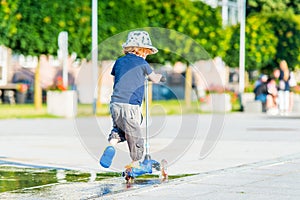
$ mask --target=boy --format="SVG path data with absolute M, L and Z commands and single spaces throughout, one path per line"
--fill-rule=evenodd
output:
M 122 45 L 125 56 L 118 58 L 114 65 L 111 73 L 114 77 L 113 93 L 111 97 L 110 108 L 111 115 L 113 122 L 113 128 L 108 139 L 111 145 L 106 148 L 101 158 L 100 163 L 103 167 L 107 168 L 110 167 L 112 160 L 115 154 L 115 149 L 114 147 L 117 143 L 127 141 L 132 161 L 127 167 L 140 168 L 144 168 L 143 164 L 138 161 L 142 159 L 144 151 L 144 142 L 140 125 L 142 121 L 142 118 L 140 108 L 144 95 L 144 85 L 146 77 L 155 83 L 159 83 L 161 81 L 165 81 L 165 78 L 161 75 L 154 72 L 145 59 L 149 55 L 157 53 L 158 51 L 152 44 L 149 35 L 146 31 L 134 31 L 129 33 L 126 43 Z

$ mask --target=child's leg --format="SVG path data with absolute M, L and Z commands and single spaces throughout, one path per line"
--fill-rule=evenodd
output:
M 110 146 L 106 147 L 100 160 L 100 162 L 101 166 L 105 168 L 109 168 L 112 163 L 112 161 L 115 155 L 115 149 L 114 147 L 117 143 L 125 141 L 125 135 L 123 131 L 114 127 L 109 136 L 108 141 L 110 142 Z M 118 131 L 120 132 L 115 132 Z
M 110 111 L 112 119 L 113 125 L 113 129 L 112 129 L 110 134 L 108 140 L 112 146 L 115 146 L 117 143 L 126 141 L 125 134 L 123 130 L 122 107 L 122 105 L 121 104 L 113 103 L 110 106 Z
M 144 152 L 144 140 L 142 137 L 142 132 L 140 122 L 141 124 L 141 114 L 140 107 L 138 106 L 133 105 L 126 107 L 124 110 L 124 116 L 127 116 L 124 120 L 124 130 L 130 153 L 130 156 L 133 162 L 141 160 Z
M 103 154 L 100 159 L 100 165 L 106 168 L 109 168 L 115 155 L 115 149 L 114 147 L 117 143 L 125 141 L 125 133 L 119 128 L 118 127 L 118 123 L 120 120 L 120 111 L 119 107 L 116 106 L 118 105 L 111 105 L 111 113 L 113 124 L 113 128 L 109 136 L 108 141 L 110 142 L 110 146 L 106 147 L 106 148 L 103 153 Z
M 125 134 L 129 149 L 132 162 L 130 165 L 131 167 L 140 169 L 139 174 L 144 173 L 151 173 L 152 169 L 151 164 L 149 165 L 139 161 L 142 159 L 144 152 L 144 140 L 142 136 L 141 122 L 142 118 L 141 112 L 139 106 L 133 106 L 126 112 L 126 116 L 129 116 L 126 120 L 125 130 Z
M 147 173 L 152 173 L 152 167 L 151 162 L 145 164 L 139 161 L 143 158 L 144 148 L 144 139 L 142 138 L 141 119 L 141 113 L 140 108 L 139 106 L 131 105 L 126 105 L 128 106 L 124 106 L 123 119 L 125 136 L 127 141 L 132 161 L 130 164 L 125 167 L 129 170 L 128 175 L 132 177 L 136 177 Z
M 111 132 L 109 136 L 108 140 L 112 146 L 114 146 L 118 143 L 126 141 L 125 134 L 121 129 L 117 128 L 117 126 L 114 126 L 114 127 Z
M 127 134 L 126 136 L 129 149 L 130 153 L 130 156 L 132 160 L 132 162 L 137 162 L 142 159 L 142 158 L 144 151 L 144 140 L 141 138 L 136 137 L 131 135 L 132 134 Z
M 115 129 L 113 129 L 110 135 L 109 136 L 108 140 L 110 144 L 111 145 L 107 146 L 102 155 L 100 159 L 100 163 L 102 167 L 107 168 L 109 168 L 112 163 L 112 161 L 115 155 L 115 150 L 114 146 L 121 141 L 121 140 L 117 133 L 113 131 Z

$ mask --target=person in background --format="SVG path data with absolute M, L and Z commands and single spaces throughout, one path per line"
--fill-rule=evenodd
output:
M 274 78 L 267 78 L 269 79 L 265 82 L 263 82 L 257 86 L 254 90 L 255 96 L 255 100 L 263 102 L 262 103 L 262 111 L 265 112 L 266 112 L 271 109 L 273 110 L 277 108 L 277 91 L 276 82 Z
M 290 105 L 290 87 L 289 83 L 290 77 L 290 73 L 287 62 L 284 60 L 283 59 L 280 63 L 280 74 L 278 79 L 279 79 L 278 93 L 279 107 L 280 114 L 284 115 L 288 114 Z
M 260 75 L 259 79 L 256 81 L 254 86 L 255 88 L 261 84 L 262 83 L 266 83 L 268 79 L 268 76 L 264 74 Z
M 289 108 L 288 112 L 292 112 L 294 103 L 294 94 L 293 90 L 295 87 L 296 85 L 297 87 L 297 83 L 294 72 L 292 70 L 290 73 L 289 85 L 290 87 L 290 95 L 289 104 Z
M 266 108 L 267 92 L 267 76 L 265 75 L 261 75 L 259 79 L 256 81 L 254 90 L 255 96 L 255 100 L 261 101 L 262 105 L 262 111 L 265 112 L 266 112 Z
M 273 76 L 275 80 L 278 80 L 280 75 L 280 71 L 279 68 L 275 68 L 273 71 Z M 278 84 L 278 83 L 277 82 L 277 84 Z
M 267 93 L 266 108 L 266 112 L 269 114 L 274 115 L 278 114 L 278 91 L 276 81 L 274 78 L 269 78 L 267 81 Z

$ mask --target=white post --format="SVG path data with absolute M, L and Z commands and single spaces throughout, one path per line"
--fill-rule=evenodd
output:
M 223 27 L 226 27 L 228 24 L 228 0 L 222 0 L 222 23 Z
M 246 4 L 246 0 L 239 0 L 240 18 L 240 44 L 239 63 L 239 92 L 241 95 L 244 91 L 245 83 L 245 20 L 246 16 L 245 10 Z
M 59 50 L 61 51 L 63 63 L 63 75 L 62 73 L 63 79 L 63 84 L 66 89 L 68 86 L 68 66 L 67 62 L 68 58 L 68 33 L 64 31 L 62 32 L 60 32 L 58 38 L 58 42 Z
M 93 114 L 96 114 L 96 110 L 98 94 L 98 45 L 98 5 L 97 0 L 93 0 L 92 3 L 92 63 L 93 81 L 93 85 L 95 89 L 93 95 Z
M 7 83 L 8 67 L 7 62 L 8 64 L 8 49 L 5 47 L 1 45 L 0 48 L 0 85 L 6 85 Z

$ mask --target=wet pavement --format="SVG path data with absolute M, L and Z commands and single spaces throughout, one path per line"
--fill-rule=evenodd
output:
M 61 199 L 90 199 L 102 197 L 108 194 L 115 194 L 160 184 L 166 181 L 161 180 L 158 174 L 148 174 L 138 177 L 131 183 L 127 183 L 121 173 L 115 172 L 103 172 L 99 173 L 79 171 L 61 168 L 50 167 L 37 165 L 24 164 L 16 162 L 7 162 L 0 159 L 0 199 Z M 182 177 L 186 177 L 188 175 L 182 175 L 180 176 L 170 176 L 168 180 L 171 180 Z
M 40 166 L 36 168 L 28 168 L 24 166 L 18 165 L 18 167 L 12 166 L 2 165 L 0 169 L 0 199 L 58 199 L 90 199 L 102 197 L 108 194 L 115 194 L 146 187 L 161 184 L 161 180 L 158 176 L 152 175 L 147 175 L 139 177 L 132 183 L 126 183 L 120 173 L 87 173 L 79 171 L 63 169 L 47 168 Z
M 127 199 L 136 200 L 140 199 L 147 200 L 155 199 L 178 200 L 186 199 L 213 200 L 266 200 L 264 199 L 281 200 L 285 199 L 292 200 L 298 200 L 300 196 L 300 154 L 297 154 L 276 159 L 249 164 L 211 172 L 203 173 L 193 176 L 172 181 L 166 184 L 163 184 L 156 187 L 151 186 L 147 188 L 138 189 L 134 191 L 127 191 L 120 194 L 109 194 L 103 197 L 96 199 Z
M 19 200 L 24 199 L 34 200 L 39 199 L 43 200 L 66 199 L 78 200 L 89 199 L 147 199 L 154 199 L 156 198 L 169 200 L 178 199 L 217 199 L 227 200 L 238 199 L 272 199 L 279 200 L 284 199 L 295 200 L 299 199 L 300 193 L 300 154 L 296 154 L 275 159 L 233 167 L 225 169 L 202 173 L 195 175 L 173 179 L 163 183 L 156 177 L 141 178 L 136 180 L 134 184 L 125 184 L 123 177 L 118 177 L 112 178 L 108 176 L 101 177 L 101 175 L 91 175 L 73 171 L 36 169 L 15 169 L 7 168 L 8 171 L 25 172 L 32 176 L 42 173 L 43 174 L 37 178 L 48 182 L 42 185 L 13 190 L 9 192 L 0 193 L 0 199 L 15 199 Z M 31 180 L 27 176 L 25 180 Z M 3 170 L 2 168 L 1 174 L 3 177 Z M 24 176 L 19 174 L 19 178 Z
M 35 171 L 36 175 L 27 175 L 23 180 L 37 180 L 38 184 L 12 188 L 8 191 L 0 193 L 0 199 L 122 199 L 152 199 L 156 197 L 163 199 L 227 199 L 296 199 L 295 196 L 299 195 L 299 175 L 300 133 L 300 116 L 296 115 L 285 117 L 274 117 L 261 114 L 252 114 L 234 113 L 225 115 L 225 119 L 217 122 L 221 133 L 210 152 L 204 157 L 200 155 L 204 148 L 208 133 L 215 128 L 216 122 L 211 115 L 192 115 L 183 120 L 180 116 L 152 117 L 150 132 L 155 134 L 151 136 L 151 155 L 156 159 L 166 158 L 169 162 L 169 175 L 196 174 L 195 176 L 175 179 L 161 185 L 157 176 L 149 179 L 142 179 L 134 185 L 126 185 L 121 173 L 124 165 L 130 162 L 126 144 L 120 144 L 117 148 L 117 154 L 112 168 L 108 170 L 100 167 L 98 160 L 107 143 L 106 138 L 111 126 L 110 118 L 98 118 L 97 122 L 100 127 L 100 137 L 88 133 L 94 132 L 89 123 L 91 119 L 81 119 L 85 122 L 83 132 L 78 131 L 78 123 L 71 119 L 25 119 L 0 120 L 0 166 L 1 170 L 8 166 L 18 168 L 10 171 L 17 171 L 26 168 Z M 13 182 L 16 177 L 5 178 L 0 170 L 0 185 L 2 189 L 5 180 L 16 186 L 21 186 Z M 117 176 L 101 179 L 99 174 L 116 172 Z M 191 127 L 187 122 L 196 122 L 198 127 Z M 44 172 L 47 178 L 37 179 L 42 174 L 37 172 Z M 184 149 L 180 149 L 180 145 L 187 145 Z M 71 174 L 76 178 L 70 181 Z M 86 138 L 91 138 L 91 141 L 85 141 Z M 83 174 L 82 177 L 75 174 Z M 283 198 L 285 194 L 289 198 Z

